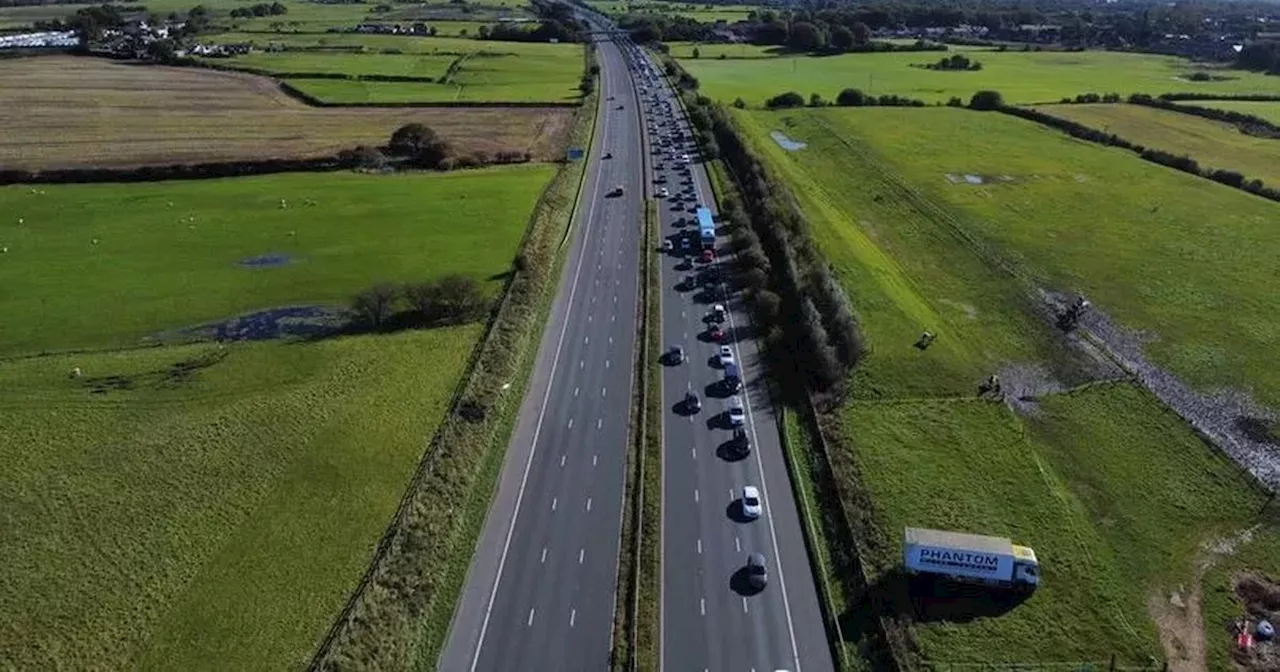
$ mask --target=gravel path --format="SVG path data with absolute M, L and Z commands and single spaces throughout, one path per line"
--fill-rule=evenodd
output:
M 1085 313 L 1077 328 L 1106 351 L 1162 401 L 1273 491 L 1280 485 L 1280 447 L 1251 437 L 1241 427 L 1242 421 L 1249 419 L 1275 419 L 1276 413 L 1256 403 L 1245 394 L 1230 389 L 1210 394 L 1193 391 L 1171 374 L 1147 360 L 1143 353 L 1141 335 L 1117 325 L 1095 306 Z

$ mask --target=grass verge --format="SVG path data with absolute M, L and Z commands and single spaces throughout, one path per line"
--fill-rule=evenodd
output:
M 522 248 L 520 264 L 477 354 L 472 371 L 456 401 L 463 400 L 484 409 L 483 419 L 471 423 L 454 412 L 432 441 L 398 515 L 388 529 L 387 538 L 372 561 L 368 575 L 316 655 L 314 666 L 321 669 L 433 669 L 445 637 L 492 495 L 508 438 L 527 384 L 563 260 L 563 247 L 558 244 L 571 222 L 585 172 L 586 161 L 564 164 L 536 207 Z M 579 110 L 570 137 L 575 146 L 590 147 L 599 101 L 593 93 Z
M 662 418 L 661 371 L 655 364 L 660 354 L 661 294 L 656 290 L 660 284 L 658 264 L 653 263 L 653 250 L 657 249 L 660 230 L 657 202 L 649 200 L 646 209 L 646 241 L 649 260 L 646 264 L 646 283 L 647 287 L 644 348 L 650 364 L 644 371 L 645 386 L 649 393 L 645 400 L 643 420 L 645 440 L 642 446 L 641 492 L 643 496 L 641 517 L 638 579 L 639 585 L 636 631 L 636 670 L 660 670 L 659 646 L 661 634 L 660 602 L 661 598 L 662 442 Z
M 656 245 L 656 209 L 654 201 L 646 198 L 642 239 L 640 301 L 637 308 L 638 342 L 642 344 L 634 363 L 636 380 L 640 382 L 633 391 L 633 401 L 629 423 L 629 433 L 633 447 L 627 454 L 627 485 L 623 509 L 631 514 L 624 517 L 621 536 L 617 591 L 611 664 L 613 670 L 649 669 L 640 667 L 639 629 L 646 612 L 642 607 L 643 594 L 640 586 L 644 576 L 642 557 L 646 549 L 643 531 L 647 514 L 646 505 L 652 495 L 647 482 L 647 472 L 652 466 L 647 453 L 647 446 L 656 439 L 661 446 L 661 434 L 653 434 L 650 425 L 651 406 L 659 403 L 660 397 L 654 394 L 657 352 L 649 347 L 650 340 L 656 341 L 654 323 L 655 309 L 656 266 L 653 262 L 653 251 Z

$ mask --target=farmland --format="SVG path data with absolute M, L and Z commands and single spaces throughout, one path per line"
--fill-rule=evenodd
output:
M 301 157 L 326 155 L 361 144 L 382 145 L 394 129 L 406 123 L 422 122 L 436 130 L 460 152 L 529 151 L 537 160 L 558 157 L 562 151 L 571 110 L 544 108 L 454 110 L 445 108 L 401 109 L 310 108 L 283 94 L 271 80 L 248 75 L 184 68 L 136 67 L 99 59 L 45 57 L 8 61 L 0 71 L 0 121 L 9 131 L 0 141 L 0 165 L 17 168 L 38 169 L 101 166 L 112 167 L 274 157 Z
M 284 74 L 323 73 L 429 76 L 436 82 L 391 82 L 286 78 L 289 84 L 326 102 L 341 103 L 519 102 L 576 103 L 582 98 L 578 86 L 585 66 L 582 45 L 487 41 L 456 38 L 425 38 L 353 35 L 259 35 L 236 33 L 217 37 L 217 43 L 251 42 L 260 45 L 277 45 L 291 50 L 253 53 L 228 59 L 214 59 L 218 63 Z
M 472 325 L 378 336 L 351 336 L 304 343 L 201 343 L 121 350 L 145 335 L 281 305 L 332 305 L 375 281 L 424 280 L 454 271 L 479 279 L 491 294 L 510 265 L 533 204 L 553 172 L 550 167 L 526 166 L 433 175 L 380 176 L 304 174 L 194 182 L 0 189 L 0 210 L 29 213 L 21 226 L 7 219 L 0 228 L 8 247 L 0 273 L 9 320 L 0 336 L 0 408 L 5 408 L 6 436 L 0 455 L 10 467 L 1 478 L 11 533 L 0 540 L 13 587 L 0 600 L 0 666 L 30 669 L 79 668 L 191 669 L 215 660 L 225 667 L 278 669 L 302 667 L 364 570 L 427 439 L 440 421 L 481 329 Z M 249 268 L 241 260 L 270 251 L 288 259 L 284 266 Z M 94 351 L 24 358 L 22 353 L 75 347 Z
M 34 190 L 19 186 L 0 188 L 0 239 L 8 249 L 0 273 L 8 315 L 23 317 L 7 321 L 0 333 L 0 354 L 132 345 L 149 336 L 259 309 L 287 305 L 340 303 L 373 282 L 418 280 L 455 271 L 483 279 L 507 269 L 533 203 L 554 172 L 550 166 L 523 166 L 432 175 L 285 174 L 268 177 L 123 185 L 75 185 Z M 242 260 L 270 254 L 286 255 L 293 261 L 281 267 L 247 270 Z M 113 298 L 99 301 L 86 287 Z
M 1008 117 L 943 108 L 741 112 L 735 115 L 766 159 L 794 190 L 818 243 L 857 310 L 869 352 L 850 380 L 850 397 L 837 413 L 848 442 L 837 469 L 845 497 L 871 501 L 866 537 L 872 580 L 906 610 L 896 572 L 903 526 L 929 526 L 1005 535 L 1038 550 L 1046 584 L 1022 605 L 974 604 L 969 615 L 926 612 L 915 629 L 920 653 L 937 662 L 1107 661 L 1113 654 L 1130 665 L 1171 655 L 1161 644 L 1170 590 L 1200 599 L 1195 566 L 1199 545 L 1253 526 L 1265 497 L 1235 465 L 1203 443 L 1149 393 L 1128 381 L 1088 383 L 1117 377 L 1117 370 L 1073 347 L 1041 319 L 1021 285 L 989 261 L 994 253 L 1043 288 L 1082 291 L 1117 320 L 1148 335 L 1147 354 L 1202 389 L 1227 386 L 1251 390 L 1274 405 L 1280 386 L 1259 358 L 1275 311 L 1265 278 L 1280 241 L 1266 226 L 1271 203 Z M 1009 406 L 975 398 L 977 382 L 998 371 L 1009 398 L 1036 397 Z M 1217 624 L 1205 621 L 1203 637 L 1219 661 L 1228 644 Z M 777 130 L 807 147 L 785 152 L 768 134 Z M 925 328 L 939 335 L 925 352 L 911 346 Z M 1213 320 L 1196 319 L 1205 310 L 1214 310 Z
M 1053 102 L 1085 92 L 1130 94 L 1136 92 L 1156 94 L 1172 91 L 1206 93 L 1280 93 L 1280 81 L 1260 74 L 1230 70 L 1227 81 L 1194 82 L 1185 78 L 1203 67 L 1174 57 L 1093 51 L 1081 52 L 1006 52 L 965 50 L 966 55 L 983 63 L 983 69 L 975 72 L 938 71 L 912 66 L 937 61 L 943 54 L 936 52 L 875 53 L 817 57 L 779 55 L 771 58 L 719 59 L 719 54 L 734 55 L 740 50 L 751 58 L 763 52 L 757 47 L 699 45 L 701 58 L 681 57 L 681 64 L 700 81 L 704 93 L 726 103 L 740 97 L 750 106 L 762 106 L 767 98 L 792 90 L 806 97 L 812 92 L 832 101 L 843 88 L 858 88 L 868 93 L 903 95 L 931 102 L 946 102 L 952 95 L 967 101 L 974 92 L 984 89 L 998 89 L 1009 103 Z M 691 54 L 692 45 L 674 50 L 678 54 Z
M 1048 105 L 1039 109 L 1044 112 L 1114 134 L 1142 145 L 1192 157 L 1203 167 L 1236 171 L 1250 178 L 1258 178 L 1271 185 L 1280 184 L 1280 145 L 1275 140 L 1242 134 L 1235 125 L 1164 110 L 1125 104 Z

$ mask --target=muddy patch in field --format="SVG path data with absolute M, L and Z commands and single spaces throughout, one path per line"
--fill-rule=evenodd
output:
M 339 332 L 350 323 L 348 312 L 341 307 L 317 305 L 278 307 L 254 312 L 219 321 L 206 323 L 156 335 L 147 340 L 169 341 L 178 340 L 256 341 L 286 338 L 321 338 Z
M 190 358 L 178 361 L 164 368 L 126 375 L 116 374 L 86 377 L 82 381 L 83 386 L 92 394 L 103 395 L 108 393 L 141 389 L 157 389 L 174 388 L 193 382 L 200 372 L 216 365 L 226 358 L 227 352 L 218 345 L 218 349 L 208 351 Z
M 1059 381 L 1041 364 L 1011 364 L 1000 369 L 998 373 L 1001 390 L 1006 401 L 1017 411 L 1025 413 L 1034 413 L 1037 408 L 1037 398 L 1043 396 L 1064 391 L 1066 387 Z
M 792 139 L 781 131 L 775 130 L 770 132 L 770 137 L 783 149 L 789 151 L 798 151 L 807 147 L 807 143 L 797 141 Z
M 1154 594 L 1148 601 L 1148 612 L 1157 625 L 1160 640 L 1170 672 L 1200 672 L 1206 669 L 1206 639 L 1202 611 L 1203 583 L 1206 573 L 1221 559 L 1233 555 L 1241 545 L 1249 543 L 1258 526 L 1242 530 L 1230 536 L 1209 540 L 1202 544 L 1195 560 L 1194 574 L 1190 585 L 1180 585 L 1175 589 Z M 1241 594 L 1242 601 L 1249 605 L 1250 600 Z M 1239 583 L 1236 594 L 1240 595 Z
M 238 262 L 238 266 L 242 268 L 269 268 L 283 266 L 292 263 L 294 259 L 291 255 L 280 253 L 269 253 L 244 259 Z

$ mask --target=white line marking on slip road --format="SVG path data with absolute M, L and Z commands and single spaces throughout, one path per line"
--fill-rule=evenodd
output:
M 527 627 L 531 627 L 534 619 L 535 609 L 531 607 L 529 614 L 527 622 Z
M 544 546 L 541 553 L 541 558 L 540 562 L 544 564 L 546 559 L 547 553 L 547 548 Z

